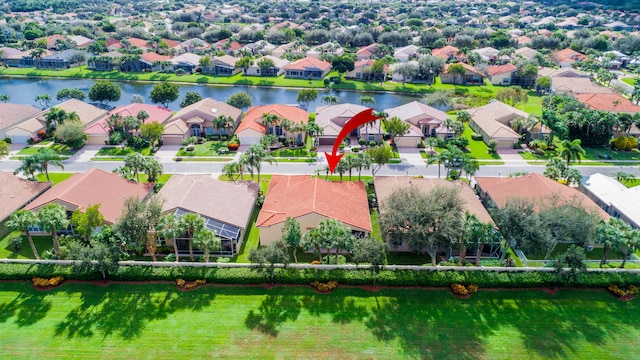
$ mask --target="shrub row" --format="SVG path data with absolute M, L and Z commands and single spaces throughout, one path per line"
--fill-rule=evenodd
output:
M 557 277 L 554 273 L 536 272 L 450 271 L 435 271 L 385 270 L 378 273 L 376 284 L 384 286 L 403 286 L 448 287 L 454 284 L 475 284 L 482 288 L 494 287 L 505 288 L 524 288 L 558 286 L 594 287 L 605 288 L 611 285 L 616 285 L 621 287 L 640 286 L 640 276 L 634 273 L 608 273 L 592 272 L 581 274 L 576 282 L 570 282 L 566 277 Z M 246 268 L 208 268 L 127 266 L 118 268 L 116 272 L 108 275 L 109 280 L 134 281 L 144 281 L 159 280 L 174 281 L 179 278 L 188 281 L 203 279 L 208 283 L 229 284 L 257 284 L 270 282 L 269 275 Z M 341 284 L 352 285 L 369 285 L 373 283 L 373 273 L 367 269 L 349 270 L 340 269 L 334 270 L 308 269 L 301 270 L 291 269 L 275 269 L 275 283 L 307 285 L 314 281 L 324 282 L 335 281 Z M 67 279 L 88 280 L 100 280 L 101 276 L 99 272 L 85 273 L 73 272 L 71 266 L 14 264 L 0 264 L 0 280 L 30 280 L 35 277 L 51 278 L 57 276 L 62 276 Z

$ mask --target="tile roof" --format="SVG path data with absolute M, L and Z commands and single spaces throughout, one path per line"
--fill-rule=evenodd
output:
M 284 67 L 287 70 L 304 70 L 310 68 L 317 68 L 325 71 L 331 68 L 331 63 L 317 59 L 309 57 L 304 57 L 306 58 L 301 59 L 289 64 Z
M 234 183 L 217 180 L 210 175 L 179 175 L 175 174 L 169 179 L 159 192 L 160 196 L 165 199 L 163 206 L 163 212 L 172 211 L 179 208 L 242 228 L 246 228 L 254 207 L 258 191 L 258 185 L 252 182 L 242 182 Z
M 585 55 L 569 48 L 567 48 L 556 52 L 552 54 L 554 58 L 560 62 L 569 62 L 582 61 L 586 59 Z
M 100 204 L 100 212 L 104 215 L 105 223 L 114 224 L 120 216 L 125 200 L 130 197 L 135 197 L 142 199 L 152 190 L 153 184 L 141 184 L 126 180 L 115 173 L 110 173 L 98 168 L 94 168 L 85 173 L 76 173 L 67 180 L 60 183 L 50 189 L 30 203 L 26 208 L 32 210 L 36 210 L 42 206 L 55 201 L 67 203 L 81 209 L 85 209 L 95 204 Z
M 29 181 L 18 177 L 9 172 L 0 171 L 0 222 L 4 221 L 7 218 L 13 213 L 21 208 L 37 196 L 46 190 L 51 186 L 51 183 Z
M 559 200 L 568 203 L 576 201 L 590 211 L 597 213 L 603 218 L 607 219 L 609 216 L 589 198 L 586 195 L 575 189 L 548 178 L 538 173 L 531 173 L 523 176 L 502 178 L 498 177 L 476 177 L 475 179 L 479 188 L 486 193 L 499 209 L 507 205 L 508 200 L 516 198 L 533 201 L 540 201 L 556 195 Z
M 348 104 L 343 104 L 323 106 L 316 108 L 316 124 L 324 129 L 323 136 L 337 136 L 344 126 L 346 122 L 356 114 L 367 109 L 368 108 L 360 105 L 347 103 Z
M 150 44 L 149 46 L 147 40 L 132 37 L 128 39 L 127 39 L 131 45 L 132 46 L 134 46 L 138 48 L 151 48 Z
M 175 114 L 171 119 L 172 121 L 176 119 L 181 119 L 185 121 L 194 116 L 203 115 L 208 118 L 219 117 L 217 116 L 223 115 L 230 116 L 235 122 L 242 116 L 242 111 L 234 106 L 207 97 L 195 103 L 183 108 L 177 112 Z
M 468 184 L 462 181 L 451 181 L 443 179 L 425 178 L 415 178 L 408 176 L 375 176 L 374 181 L 377 199 L 381 205 L 381 211 L 384 211 L 384 206 L 386 201 L 393 192 L 398 189 L 413 186 L 422 190 L 428 192 L 438 186 L 457 189 L 457 192 L 463 201 L 463 209 L 477 216 L 480 221 L 484 223 L 494 223 L 488 212 L 475 193 Z
M 640 112 L 640 106 L 634 104 L 629 100 L 618 94 L 614 93 L 607 94 L 599 93 L 592 94 L 588 93 L 583 94 L 576 94 L 574 97 L 591 109 L 614 112 L 619 112 L 636 113 Z
M 443 58 L 448 59 L 450 55 L 456 56 L 459 51 L 460 50 L 456 47 L 449 45 L 446 46 L 442 48 L 437 48 L 432 50 L 432 56 L 440 57 Z
M 146 123 L 153 122 L 163 123 L 173 114 L 172 111 L 161 106 L 148 104 L 137 103 L 133 103 L 128 105 L 122 105 L 115 108 L 108 112 L 105 116 L 95 123 L 85 129 L 85 134 L 100 134 L 98 135 L 108 134 L 108 127 L 106 126 L 106 122 L 111 115 L 115 114 L 119 114 L 123 117 L 131 116 L 136 117 L 139 112 L 143 110 L 149 114 L 149 118 L 145 121 Z
M 595 84 L 588 78 L 557 77 L 553 77 L 551 80 L 551 85 L 552 89 L 556 92 L 570 92 L 574 94 L 594 93 L 601 94 L 613 93 L 614 91 L 608 88 Z
M 481 76 L 484 77 L 484 75 L 481 71 L 474 67 L 463 62 L 459 62 L 455 64 L 461 64 L 468 72 L 471 72 Z M 448 71 L 449 67 L 453 64 L 446 64 L 443 70 L 443 73 L 448 73 Z
M 509 64 L 499 65 L 489 66 L 487 70 L 489 76 L 493 76 L 495 75 L 502 74 L 515 71 L 518 69 L 515 65 L 508 63 Z
M 309 116 L 308 112 L 297 107 L 293 106 L 277 104 L 272 104 L 270 105 L 256 106 L 249 109 L 244 118 L 236 130 L 236 133 L 246 129 L 252 129 L 262 133 L 266 133 L 266 128 L 262 123 L 262 115 L 265 113 L 278 115 L 281 118 L 285 118 L 292 121 L 298 122 L 298 123 L 307 121 Z
M 367 231 L 372 231 L 366 191 L 363 182 L 331 182 L 305 175 L 292 176 L 274 175 L 271 180 L 263 206 L 256 223 L 257 227 L 268 227 L 283 222 L 288 217 L 297 218 L 301 216 L 314 213 L 328 218 L 332 218 L 348 225 Z
M 513 130 L 510 126 L 511 121 L 518 117 L 528 118 L 529 114 L 499 101 L 495 100 L 488 104 L 478 108 L 472 109 L 468 111 L 472 118 L 472 121 L 476 124 L 489 136 L 494 139 L 520 139 L 520 135 Z
M 635 227 L 640 227 L 640 187 L 628 188 L 613 178 L 600 173 L 596 173 L 589 176 L 583 177 L 581 181 L 581 188 L 585 189 L 594 196 L 599 199 L 600 203 L 609 207 L 609 212 L 615 211 L 621 214 L 621 218 L 630 223 Z
M 169 56 L 160 55 L 156 53 L 152 52 L 147 52 L 140 55 L 141 59 L 145 60 L 152 63 L 155 61 L 171 61 L 172 58 Z
M 33 106 L 22 104 L 0 103 L 0 129 L 8 128 L 14 125 L 19 123 L 27 118 L 31 117 L 41 111 Z

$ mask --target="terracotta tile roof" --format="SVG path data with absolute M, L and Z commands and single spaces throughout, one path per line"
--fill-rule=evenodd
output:
M 601 94 L 613 93 L 614 91 L 608 88 L 598 85 L 594 83 L 588 78 L 557 77 L 552 77 L 551 81 L 552 89 L 556 92 L 570 92 L 574 94 L 583 94 L 588 93 L 592 94 L 596 93 Z
M 0 103 L 0 129 L 8 128 L 23 121 L 28 118 L 33 116 L 41 111 L 33 106 L 22 104 Z
M 141 55 L 141 59 L 145 60 L 152 63 L 155 61 L 169 61 L 173 58 L 169 56 L 160 55 L 156 53 L 152 52 L 146 52 Z
M 437 48 L 432 50 L 432 56 L 440 57 L 443 58 L 447 59 L 451 56 L 449 55 L 457 56 L 457 54 L 459 50 L 458 48 L 450 45 L 448 45 L 442 48 Z
M 481 71 L 474 67 L 463 62 L 459 62 L 455 64 L 459 64 L 463 66 L 467 71 L 467 72 L 471 72 L 484 77 L 484 75 Z M 453 64 L 446 64 L 443 70 L 443 73 L 448 73 L 448 71 L 449 67 Z
M 4 221 L 7 218 L 13 213 L 24 206 L 33 199 L 46 190 L 51 186 L 51 183 L 37 182 L 29 181 L 18 177 L 8 172 L 4 172 L 0 171 L 0 222 Z
M 332 218 L 345 224 L 368 232 L 372 231 L 367 196 L 363 182 L 329 182 L 322 179 L 304 175 L 292 176 L 274 175 L 271 180 L 263 206 L 256 223 L 257 227 L 268 227 L 283 222 L 288 217 L 297 218 L 301 216 L 314 213 L 328 218 Z
M 262 115 L 265 113 L 278 115 L 281 118 L 285 118 L 292 121 L 298 122 L 298 123 L 307 121 L 309 116 L 308 112 L 297 107 L 293 106 L 277 104 L 270 104 L 272 105 L 257 106 L 250 108 L 247 112 L 244 118 L 236 130 L 236 133 L 246 129 L 252 129 L 262 133 L 266 133 L 266 128 L 262 123 Z
M 310 68 L 317 68 L 325 71 L 331 68 L 331 63 L 310 57 L 305 58 L 301 59 L 289 64 L 284 67 L 287 70 L 304 70 Z
M 100 204 L 100 212 L 104 215 L 105 223 L 114 224 L 120 216 L 126 197 L 136 197 L 142 200 L 152 189 L 154 184 L 140 184 L 123 179 L 115 173 L 110 173 L 98 168 L 94 168 L 85 173 L 76 173 L 67 180 L 56 185 L 29 204 L 26 208 L 32 210 L 36 210 L 45 205 L 52 202 L 59 202 L 69 204 L 75 208 L 85 209 L 95 204 Z
M 165 199 L 163 206 L 163 212 L 174 211 L 179 208 L 236 226 L 245 229 L 252 213 L 258 193 L 258 185 L 252 182 L 240 182 L 236 183 L 226 182 L 215 179 L 210 175 L 173 175 L 160 190 L 159 195 Z
M 568 48 L 561 50 L 554 53 L 553 57 L 560 62 L 569 62 L 582 61 L 586 59 L 585 55 L 569 48 Z
M 384 211 L 384 205 L 386 201 L 393 192 L 398 189 L 413 186 L 422 190 L 428 192 L 438 186 L 450 188 L 455 188 L 463 201 L 463 209 L 477 216 L 480 221 L 484 223 L 494 223 L 488 212 L 477 196 L 468 184 L 462 181 L 451 181 L 443 179 L 425 178 L 415 178 L 407 176 L 376 176 L 374 179 L 377 199 L 381 205 L 381 211 Z
M 591 109 L 614 112 L 620 112 L 635 113 L 640 112 L 640 106 L 634 104 L 629 100 L 616 93 L 605 94 L 599 93 L 592 94 L 588 93 L 583 94 L 576 94 L 575 97 L 581 102 Z
M 516 71 L 517 67 L 514 65 L 509 63 L 509 64 L 489 66 L 487 70 L 489 76 L 492 76 L 506 73 Z
M 148 41 L 146 40 L 133 37 L 126 39 L 130 42 L 131 46 L 134 46 L 138 48 L 150 48 L 152 47 L 148 45 Z
M 175 47 L 179 45 L 182 42 L 169 39 L 163 38 L 162 38 L 162 41 L 166 43 L 170 49 Z
M 50 48 L 55 47 L 55 44 L 57 40 L 65 41 L 68 39 L 64 36 L 59 34 L 55 34 L 47 37 L 41 38 L 39 39 L 46 39 L 47 43 L 47 48 Z
M 588 210 L 598 214 L 605 219 L 609 217 L 605 212 L 583 193 L 571 187 L 561 184 L 538 173 L 531 173 L 523 176 L 502 178 L 496 177 L 476 177 L 477 186 L 490 197 L 491 200 L 500 208 L 505 207 L 509 199 L 518 198 L 533 201 L 538 201 L 546 199 L 553 196 L 557 196 L 559 200 L 568 203 L 573 201 L 577 201 Z

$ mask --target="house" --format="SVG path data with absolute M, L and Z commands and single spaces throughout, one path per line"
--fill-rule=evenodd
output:
M 514 39 L 518 45 L 527 45 L 531 43 L 531 38 L 525 35 L 521 36 L 519 36 Z
M 217 180 L 210 175 L 181 175 L 175 174 L 167 181 L 158 194 L 163 200 L 162 214 L 174 214 L 178 217 L 191 213 L 200 215 L 205 221 L 205 226 L 220 238 L 220 249 L 216 251 L 211 251 L 212 254 L 224 256 L 235 256 L 241 248 L 243 238 L 248 229 L 258 193 L 258 185 L 251 182 L 240 182 L 234 183 Z M 177 237 L 178 252 L 188 253 L 188 237 Z M 173 246 L 173 239 L 165 239 L 166 245 Z
M 485 48 L 474 49 L 470 51 L 476 53 L 477 53 L 484 62 L 493 63 L 497 62 L 498 60 L 499 56 L 499 50 L 496 49 L 491 47 L 483 47 Z
M 173 64 L 171 63 L 172 57 L 158 54 L 153 52 L 147 52 L 140 55 L 140 60 L 139 60 L 142 64 L 143 71 L 160 71 L 169 72 L 173 71 Z
M 68 37 L 69 40 L 76 44 L 77 45 L 73 48 L 87 48 L 87 47 L 95 42 L 95 40 L 79 35 L 73 35 Z
M 394 108 L 385 109 L 384 111 L 389 118 L 397 117 L 410 124 L 409 132 L 403 136 L 395 138 L 397 147 L 414 147 L 418 145 L 423 137 L 434 136 L 444 137 L 448 134 L 446 128 L 440 126 L 443 121 L 448 118 L 447 114 L 442 111 L 416 101 L 408 103 Z
M 235 41 L 233 41 L 229 39 L 223 39 L 218 41 L 211 45 L 211 48 L 214 49 L 219 52 L 223 52 L 227 54 L 232 56 L 236 54 L 243 46 L 239 43 Z
M 20 123 L 42 111 L 30 105 L 22 104 L 0 103 L 0 140 L 4 139 L 8 137 L 6 131 L 15 125 Z
M 589 78 L 589 75 L 583 71 L 571 68 L 564 68 L 556 69 L 544 67 L 540 67 L 537 74 L 541 77 L 560 78 L 560 77 L 575 78 Z
M 511 85 L 513 76 L 517 69 L 515 65 L 510 63 L 502 65 L 492 65 L 487 68 L 487 77 L 490 83 L 494 85 Z
M 131 198 L 143 199 L 153 191 L 153 183 L 138 183 L 124 179 L 117 174 L 96 168 L 92 169 L 85 173 L 76 173 L 66 180 L 49 189 L 26 206 L 26 209 L 37 212 L 41 208 L 47 204 L 56 203 L 64 206 L 69 216 L 76 210 L 84 210 L 96 204 L 100 204 L 99 211 L 104 217 L 104 224 L 111 225 L 117 222 L 121 215 L 126 199 Z M 35 225 L 32 232 L 44 232 Z
M 344 48 L 335 42 L 328 42 L 312 47 L 305 53 L 305 56 L 311 58 L 320 59 L 324 55 L 338 56 L 342 56 L 345 52 Z
M 375 43 L 359 48 L 357 52 L 356 53 L 356 61 L 368 60 L 372 58 L 373 55 L 377 52 L 379 48 L 379 44 L 378 43 Z
M 396 48 L 394 52 L 394 58 L 400 62 L 406 62 L 409 60 L 417 58 L 418 54 L 419 47 L 414 45 L 408 45 L 408 46 Z
M 462 60 L 462 58 L 457 57 L 459 56 L 458 54 L 460 50 L 456 47 L 454 46 L 448 45 L 442 48 L 437 48 L 432 50 L 431 55 L 437 57 L 444 59 L 446 60 L 444 61 L 458 60 Z
M 334 219 L 351 229 L 355 236 L 360 237 L 367 236 L 372 231 L 367 194 L 363 182 L 330 182 L 319 178 L 306 175 L 293 176 L 273 175 L 271 179 L 265 200 L 255 225 L 260 231 L 260 244 L 264 246 L 281 239 L 283 225 L 286 219 L 290 217 L 296 219 L 300 224 L 302 235 L 314 228 L 322 221 L 328 219 Z
M 294 139 L 298 143 L 304 141 L 304 133 L 286 133 L 284 129 L 277 124 L 272 125 L 268 128 L 263 123 L 263 114 L 277 115 L 280 119 L 287 119 L 293 122 L 300 124 L 304 123 L 308 120 L 309 114 L 308 112 L 295 106 L 276 104 L 271 105 L 257 106 L 250 108 L 247 112 L 243 120 L 237 128 L 235 133 L 241 144 L 248 145 L 259 143 L 262 136 L 266 134 L 273 134 L 279 137 L 284 136 L 288 139 Z
M 599 173 L 596 173 L 591 175 L 583 177 L 579 186 L 579 190 L 587 196 L 596 204 L 602 208 L 606 213 L 627 223 L 636 229 L 640 229 L 640 187 L 628 188 L 613 178 Z
M 236 126 L 242 115 L 241 110 L 225 103 L 214 100 L 210 98 L 205 98 L 180 110 L 173 116 L 164 122 L 165 128 L 162 138 L 164 144 L 180 145 L 183 140 L 192 136 L 196 136 L 229 135 L 233 132 L 232 129 Z M 226 116 L 231 120 L 226 127 L 219 127 L 217 120 L 222 116 Z
M 210 49 L 211 45 L 205 41 L 198 38 L 191 38 L 180 43 L 176 48 L 177 49 L 182 52 L 201 54 L 205 52 L 206 50 Z
M 446 64 L 443 71 L 440 76 L 441 82 L 444 84 L 453 84 L 476 85 L 484 85 L 484 75 L 481 71 L 474 67 L 465 63 L 459 62 L 458 64 L 464 67 L 466 73 L 462 76 L 455 74 L 449 72 L 449 68 L 454 64 Z
M 565 49 L 555 52 L 551 54 L 551 59 L 561 68 L 571 67 L 572 63 L 584 61 L 588 58 L 583 54 L 569 48 L 565 48 Z
M 273 50 L 272 49 L 271 55 L 281 58 L 286 54 L 288 54 L 294 57 L 303 56 L 305 52 L 308 48 L 304 43 L 290 42 L 291 43 L 284 44 L 279 46 Z
M 200 61 L 200 55 L 195 54 L 191 53 L 184 53 L 174 57 L 170 60 L 173 65 L 173 70 L 177 72 L 182 72 L 188 74 L 193 73 L 199 65 Z
M 613 22 L 603 25 L 613 31 L 633 31 L 633 27 L 623 22 L 619 21 L 613 21 Z
M 145 50 L 153 50 L 153 46 L 151 46 L 147 40 L 132 37 L 122 41 L 121 42 L 122 45 L 122 42 L 127 42 L 131 45 L 129 46 Z
M 317 125 L 321 127 L 324 131 L 318 137 L 318 141 L 319 145 L 332 145 L 335 141 L 343 128 L 353 116 L 367 109 L 367 107 L 354 104 L 347 103 L 343 104 L 316 107 L 316 117 L 315 121 Z M 351 143 L 357 143 L 357 139 L 363 138 L 367 141 L 381 141 L 381 136 L 377 126 L 359 126 L 350 133 L 350 137 Z M 371 122 L 365 125 L 373 125 Z
M 307 57 L 289 64 L 284 67 L 285 71 L 285 77 L 290 78 L 313 79 L 322 79 L 328 74 L 331 69 L 331 63 L 313 58 Z
M 260 54 L 261 55 L 267 55 L 271 54 L 271 52 L 277 48 L 277 46 L 268 42 L 264 40 L 260 40 L 253 43 L 246 44 L 240 51 L 248 51 L 252 53 L 250 54 L 256 55 Z
M 87 53 L 83 51 L 73 49 L 69 49 L 50 55 L 35 59 L 34 63 L 36 68 L 41 69 L 65 69 L 84 64 L 87 56 Z
M 366 60 L 360 60 L 355 62 L 353 70 L 345 73 L 345 78 L 351 79 L 355 79 L 365 81 L 384 81 L 387 73 L 390 67 L 385 63 L 383 67 L 383 74 L 385 75 L 374 77 L 370 70 L 373 65 L 375 61 L 371 59 Z
M 100 71 L 112 71 L 120 68 L 121 59 L 123 58 L 124 54 L 114 51 L 110 51 L 112 52 L 105 53 L 98 56 L 92 56 L 87 59 L 86 67 L 88 69 Z
M 136 117 L 140 111 L 145 111 L 149 116 L 149 118 L 145 120 L 145 123 L 155 122 L 160 123 L 164 123 L 168 118 L 172 116 L 172 111 L 157 105 L 137 103 L 131 103 L 133 104 L 119 106 L 108 112 L 103 118 L 89 126 L 84 131 L 87 136 L 86 144 L 91 145 L 103 145 L 108 143 L 110 132 L 110 130 L 106 123 L 110 116 L 117 114 L 124 118 L 129 116 Z
M 6 135 L 11 139 L 13 144 L 26 144 L 30 138 L 37 138 L 39 130 L 45 130 L 46 121 L 45 116 L 51 110 L 44 110 L 29 117 L 18 123 L 6 130 Z M 106 111 L 92 105 L 76 99 L 71 99 L 55 106 L 55 108 L 63 110 L 68 113 L 75 112 L 78 116 L 80 120 L 86 127 L 91 125 L 102 118 L 106 115 Z
M 0 237 L 5 237 L 9 232 L 6 226 L 6 221 L 13 213 L 22 208 L 51 187 L 51 183 L 45 182 L 34 182 L 23 179 L 8 172 L 0 171 Z
M 285 68 L 289 64 L 290 64 L 289 60 L 283 59 L 271 55 L 267 55 L 260 58 L 256 59 L 250 67 L 246 70 L 246 75 L 253 76 L 279 76 L 285 73 Z M 269 59 L 274 62 L 274 66 L 269 68 L 267 72 L 263 74 L 262 70 L 258 64 L 262 59 Z
M 55 51 L 62 50 L 57 46 L 61 43 L 67 42 L 67 38 L 63 35 L 58 34 L 54 34 L 49 36 L 37 39 L 38 40 L 42 40 L 42 39 L 46 40 L 46 49 L 51 51 Z
M 593 93 L 602 94 L 609 94 L 615 92 L 608 88 L 595 84 L 588 78 L 555 77 L 551 77 L 551 91 L 557 94 L 588 94 L 586 93 L 595 94 Z
M 374 183 L 377 201 L 380 205 L 380 213 L 385 212 L 385 204 L 393 192 L 402 188 L 415 187 L 425 192 L 431 191 L 437 187 L 443 187 L 456 189 L 460 197 L 463 201 L 463 211 L 476 215 L 478 219 L 483 223 L 494 223 L 487 210 L 469 185 L 463 181 L 451 181 L 443 179 L 425 178 L 416 178 L 408 176 L 374 176 Z M 388 242 L 388 249 L 391 251 L 411 251 L 406 244 L 402 244 L 394 246 Z
M 222 56 L 217 56 L 211 59 L 211 64 L 207 67 L 203 67 L 202 70 L 203 73 L 212 74 L 218 76 L 232 76 L 242 71 L 234 66 L 239 59 L 229 55 L 224 55 Z
M 519 56 L 525 59 L 530 61 L 536 59 L 539 54 L 540 56 L 539 52 L 535 50 L 525 46 L 526 47 L 522 47 L 515 50 L 514 54 L 515 58 Z
M 620 113 L 627 113 L 632 114 L 640 113 L 640 106 L 636 105 L 626 98 L 616 93 L 580 93 L 573 96 L 585 105 L 588 109 Z
M 6 66 L 10 66 L 7 62 L 7 61 L 10 57 L 19 59 L 23 56 L 25 52 L 21 50 L 9 47 L 0 47 L 0 60 L 1 64 Z M 28 51 L 26 55 L 30 55 Z
M 631 57 L 621 52 L 613 50 L 615 51 L 611 51 L 603 52 L 603 58 L 600 58 L 601 62 L 604 58 L 612 59 L 606 62 L 608 69 L 615 69 L 626 68 L 630 61 L 632 60 Z
M 609 215 L 584 194 L 577 190 L 537 173 L 530 173 L 516 177 L 475 177 L 478 195 L 485 206 L 489 208 L 493 207 L 504 208 L 510 199 L 520 199 L 528 201 L 533 201 L 539 204 L 540 201 L 554 197 L 556 198 L 556 205 L 577 203 L 588 211 L 597 214 L 605 220 L 609 218 Z
M 528 118 L 529 114 L 494 99 L 487 105 L 477 108 L 468 110 L 472 118 L 469 124 L 474 131 L 482 136 L 485 143 L 489 143 L 489 141 L 493 140 L 497 141 L 497 148 L 512 148 L 517 141 L 521 139 L 521 135 L 514 131 L 511 126 L 512 121 L 519 117 Z

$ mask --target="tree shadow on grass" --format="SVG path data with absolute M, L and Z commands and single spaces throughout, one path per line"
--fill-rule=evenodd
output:
M 257 310 L 250 310 L 245 320 L 245 326 L 250 329 L 259 331 L 273 337 L 277 337 L 279 332 L 278 327 L 282 324 L 289 321 L 295 321 L 299 316 L 302 306 L 301 302 L 296 297 L 287 295 L 267 295 Z
M 45 318 L 52 306 L 51 301 L 46 299 L 46 293 L 38 293 L 40 292 L 28 293 L 25 292 L 21 293 L 9 302 L 0 304 L 0 323 L 5 323 L 11 318 L 15 317 L 15 323 L 20 327 L 30 326 Z
M 140 336 L 150 321 L 165 319 L 168 315 L 181 310 L 198 311 L 205 307 L 209 306 L 216 296 L 211 293 L 201 293 L 197 291 L 182 293 L 172 286 L 168 286 L 160 292 L 156 286 L 152 289 L 127 289 L 120 285 L 111 286 L 103 291 L 82 292 L 81 305 L 71 311 L 64 320 L 55 326 L 55 336 L 64 336 L 69 339 L 82 337 L 89 338 L 100 334 L 104 338 L 113 336 L 123 339 L 132 339 Z

